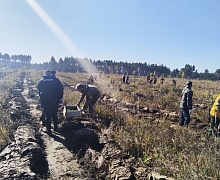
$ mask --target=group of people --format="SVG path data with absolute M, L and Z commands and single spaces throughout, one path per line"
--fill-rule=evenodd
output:
M 182 91 L 182 97 L 180 103 L 180 116 L 179 125 L 182 126 L 188 127 L 188 126 L 190 122 L 190 115 L 192 112 L 192 102 L 193 92 L 191 88 L 192 88 L 192 82 L 190 81 L 188 81 Z M 209 113 L 210 113 L 210 127 L 208 133 L 209 136 L 212 136 L 213 134 L 218 137 L 220 137 L 220 94 L 218 94 Z
M 42 125 L 46 127 L 46 132 L 51 135 L 51 121 L 53 121 L 54 128 L 53 126 L 54 131 L 58 131 L 58 118 L 57 114 L 59 105 L 62 101 L 64 93 L 64 88 L 60 80 L 55 76 L 56 72 L 57 71 L 51 70 L 47 70 L 43 76 L 40 80 L 37 85 L 38 90 L 40 99 L 40 103 L 42 108 L 43 109 L 41 118 L 42 124 Z M 97 87 L 92 85 L 83 84 L 79 83 L 81 84 L 77 84 L 74 88 L 74 90 L 81 92 L 81 97 L 78 102 L 76 106 L 80 106 L 81 102 L 86 98 L 85 103 L 82 109 L 81 108 L 82 111 L 88 108 L 89 108 L 89 113 L 93 115 L 94 106 L 97 101 L 101 95 L 101 94 Z
M 57 115 L 59 104 L 63 100 L 64 89 L 62 84 L 60 80 L 55 76 L 56 72 L 52 70 L 47 70 L 44 75 L 42 79 L 39 81 L 37 86 L 40 98 L 40 104 L 43 109 L 42 118 L 41 116 L 42 123 L 46 128 L 48 133 L 51 133 L 51 120 L 53 120 L 54 127 L 54 131 L 58 131 L 58 119 Z M 79 100 L 76 105 L 79 107 L 83 100 L 86 99 L 84 105 L 80 110 L 83 111 L 88 108 L 89 110 L 89 114 L 92 115 L 94 110 L 94 106 L 100 97 L 101 93 L 97 87 L 93 85 L 89 85 L 80 83 L 75 86 L 71 87 L 76 91 L 80 92 L 81 96 Z M 192 112 L 192 101 L 193 95 L 192 86 L 192 82 L 188 81 L 182 91 L 182 97 L 180 103 L 180 113 L 179 126 L 189 127 L 190 119 L 190 115 Z M 220 127 L 219 129 L 220 121 L 220 94 L 216 99 L 211 109 L 210 114 L 210 124 L 209 135 L 212 135 L 215 129 L 217 128 L 218 134 L 220 137 Z

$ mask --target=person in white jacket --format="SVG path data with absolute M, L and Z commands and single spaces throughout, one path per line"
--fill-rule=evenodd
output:
M 182 91 L 182 96 L 180 104 L 180 118 L 179 125 L 182 126 L 188 127 L 188 126 L 190 122 L 190 115 L 192 112 L 192 102 L 193 92 L 191 88 L 192 86 L 192 82 L 190 81 L 188 81 Z

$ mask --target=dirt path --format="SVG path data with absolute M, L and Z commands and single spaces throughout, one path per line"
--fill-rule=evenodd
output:
M 44 141 L 46 148 L 47 159 L 48 161 L 51 179 L 73 179 L 73 177 L 79 179 L 81 179 L 82 171 L 74 158 L 72 153 L 65 147 L 65 139 L 60 135 L 52 135 L 52 137 L 50 137 L 46 134 L 42 132 L 42 137 Z M 70 176 L 69 178 L 67 177 Z
M 151 170 L 146 167 L 140 167 L 135 165 L 135 158 L 131 156 L 121 149 L 115 141 L 112 135 L 113 125 L 99 119 L 100 124 L 93 119 L 73 119 L 59 123 L 60 129 L 58 132 L 52 131 L 52 135 L 49 135 L 45 132 L 46 128 L 41 125 L 40 118 L 42 112 L 37 107 L 38 103 L 37 90 L 35 86 L 29 83 L 25 77 L 23 85 L 22 98 L 13 98 L 13 102 L 10 108 L 18 114 L 12 114 L 17 125 L 15 133 L 15 141 L 3 150 L 0 155 L 0 177 L 7 177 L 4 179 L 12 179 L 16 178 L 23 179 L 27 179 L 72 180 L 92 180 L 97 179 L 101 180 L 108 179 L 146 179 L 153 176 L 150 174 Z M 103 97 L 101 101 L 105 104 L 109 101 L 109 105 L 114 104 L 115 98 Z M 23 107 L 20 111 L 16 111 L 16 107 Z M 124 104 L 122 102 L 121 104 L 122 109 Z M 132 108 L 130 103 L 128 108 Z M 62 119 L 62 115 L 60 114 L 60 119 Z
M 85 179 L 85 177 L 83 177 L 83 169 L 81 169 L 79 164 L 77 163 L 73 153 L 69 150 L 68 150 L 65 139 L 62 135 L 53 131 L 51 136 L 44 132 L 45 130 L 43 126 L 40 130 L 41 137 L 45 146 L 45 152 L 46 154 L 49 167 L 49 175 L 50 177 L 46 179 L 66 179 L 64 180 L 73 179 Z M 41 111 L 36 108 L 38 103 L 36 99 L 32 99 L 28 98 L 28 86 L 25 80 L 24 85 L 23 97 L 26 99 L 30 107 L 30 112 L 32 116 L 39 120 L 38 122 L 41 127 L 40 122 Z

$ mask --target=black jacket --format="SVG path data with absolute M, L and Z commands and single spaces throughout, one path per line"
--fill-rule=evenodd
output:
M 39 92 L 39 94 L 41 101 L 45 102 L 46 101 L 59 102 L 59 100 L 63 98 L 63 86 L 59 79 L 54 76 L 49 76 L 45 75 L 38 83 L 37 87 Z

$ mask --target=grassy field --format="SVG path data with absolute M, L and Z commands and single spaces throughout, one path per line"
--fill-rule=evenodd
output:
M 184 128 L 178 126 L 178 118 L 170 120 L 169 117 L 159 116 L 153 116 L 151 120 L 147 120 L 143 118 L 139 118 L 132 116 L 122 116 L 114 113 L 109 109 L 98 104 L 96 109 L 102 114 L 109 116 L 115 121 L 114 132 L 113 136 L 122 149 L 136 158 L 138 164 L 155 170 L 162 174 L 167 175 L 176 179 L 220 179 L 220 172 L 218 167 L 220 166 L 219 139 L 213 138 L 207 138 L 207 132 L 209 125 L 209 111 L 217 95 L 220 91 L 219 82 L 196 80 L 190 80 L 194 83 L 192 88 L 194 93 L 193 100 L 193 112 L 191 116 L 194 121 L 200 122 L 203 126 Z M 112 75 L 103 75 L 94 82 L 101 90 L 103 94 L 107 94 L 119 100 L 135 104 L 139 106 L 145 106 L 157 108 L 161 111 L 172 112 L 178 115 L 182 88 L 186 85 L 187 79 L 175 79 L 178 83 L 173 87 L 171 78 L 166 78 L 164 84 L 158 83 L 155 85 L 149 84 L 145 77 L 130 77 L 130 84 L 122 84 L 121 81 L 122 76 Z M 78 82 L 87 82 L 89 75 L 85 74 L 73 74 L 62 73 L 59 74 L 61 81 L 75 86 Z M 64 103 L 69 104 L 73 104 L 78 100 L 79 94 L 72 92 L 68 89 L 65 89 Z M 134 98 L 133 93 L 144 95 L 147 99 L 143 100 Z M 118 121 L 123 121 L 123 125 L 119 125 Z
M 150 170 L 154 170 L 162 174 L 178 179 L 220 179 L 220 162 L 219 139 L 213 137 L 207 139 L 207 132 L 209 125 L 209 108 L 211 108 L 216 96 L 220 91 L 219 82 L 196 80 L 191 80 L 193 83 L 192 89 L 194 93 L 193 100 L 193 112 L 191 116 L 193 121 L 190 123 L 199 122 L 196 126 L 189 126 L 189 128 L 178 127 L 178 117 L 173 118 L 163 115 L 171 113 L 178 115 L 182 88 L 186 85 L 187 79 L 175 79 L 177 83 L 176 86 L 172 85 L 172 78 L 165 78 L 165 83 L 149 84 L 145 77 L 130 77 L 129 85 L 121 83 L 122 76 L 116 75 L 97 74 L 97 79 L 94 84 L 101 90 L 102 94 L 106 94 L 117 99 L 119 101 L 127 102 L 135 105 L 138 107 L 147 107 L 157 109 L 158 113 L 153 114 L 147 119 L 142 116 L 132 116 L 131 114 L 117 113 L 113 113 L 111 108 L 107 108 L 100 103 L 97 103 L 96 110 L 100 117 L 104 120 L 108 118 L 112 120 L 114 130 L 112 135 L 121 148 L 135 158 L 136 162 L 136 166 L 145 166 Z M 79 98 L 80 94 L 71 90 L 70 85 L 74 86 L 78 83 L 88 83 L 89 74 L 69 73 L 57 72 L 57 76 L 65 86 L 64 97 L 64 105 L 69 105 L 76 104 Z M 33 81 L 36 82 L 42 77 L 44 71 L 29 70 Z M 0 134 L 5 130 L 3 125 Z

